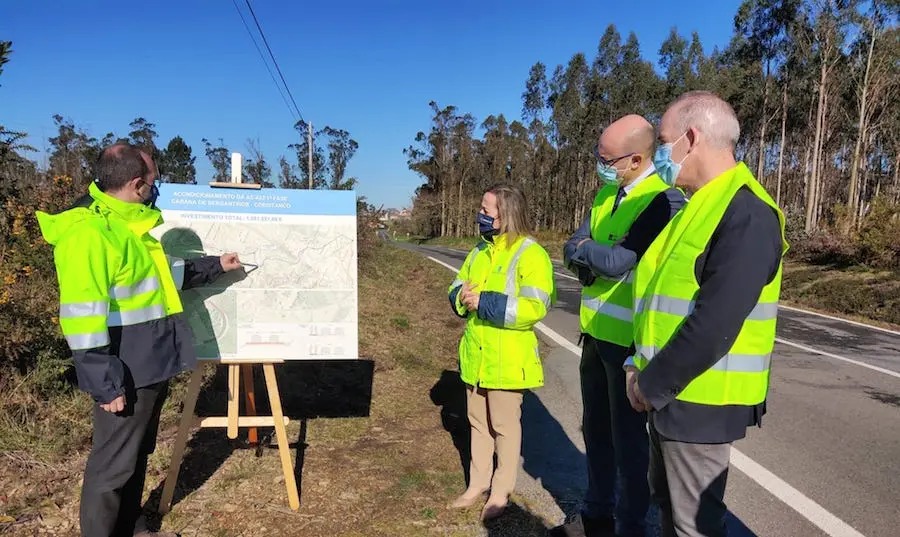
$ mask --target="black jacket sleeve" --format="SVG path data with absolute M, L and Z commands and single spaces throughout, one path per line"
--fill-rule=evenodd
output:
M 219 256 L 205 256 L 200 258 L 186 259 L 184 265 L 184 280 L 181 288 L 184 290 L 211 283 L 220 277 L 224 273 Z
M 700 288 L 691 314 L 666 346 L 658 352 L 638 377 L 639 389 L 655 409 L 661 409 L 674 399 L 688 383 L 715 364 L 730 349 L 746 318 L 755 306 L 763 287 L 773 280 L 781 260 L 782 244 L 780 224 L 776 214 L 769 206 L 746 189 L 742 189 L 734 197 L 712 237 L 706 251 L 697 260 L 696 272 Z

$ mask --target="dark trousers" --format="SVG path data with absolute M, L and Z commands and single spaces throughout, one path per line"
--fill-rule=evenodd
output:
M 700 444 L 674 441 L 663 436 L 656 429 L 651 412 L 650 421 L 650 435 L 651 455 L 649 471 L 649 479 L 653 500 L 660 506 L 662 537 L 725 537 L 727 533 L 725 519 L 727 511 L 724 499 L 730 458 L 731 444 Z
M 649 444 L 646 426 L 646 414 L 634 411 L 626 397 L 623 364 L 628 354 L 627 348 L 601 341 L 585 335 L 580 369 L 583 405 L 583 427 L 588 469 L 588 490 L 584 502 L 583 515 L 590 518 L 608 518 L 615 515 L 619 534 L 626 536 L 643 536 L 649 503 L 648 470 Z M 621 496 L 617 497 L 617 475 L 621 480 Z
M 81 497 L 80 512 L 81 533 L 85 537 L 130 537 L 137 531 L 143 531 L 143 527 L 136 528 L 142 509 L 141 503 L 149 455 L 154 451 L 162 406 L 168 393 L 168 380 L 148 387 L 128 390 L 126 394 L 126 409 L 116 414 L 105 411 L 96 403 L 93 410 L 93 446 L 87 461 Z

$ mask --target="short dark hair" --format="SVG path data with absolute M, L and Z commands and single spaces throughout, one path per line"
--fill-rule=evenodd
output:
M 97 185 L 100 190 L 106 192 L 114 192 L 124 187 L 128 182 L 137 177 L 144 177 L 149 173 L 149 169 L 143 157 L 139 148 L 127 143 L 118 143 L 103 149 L 99 157 L 95 171 Z

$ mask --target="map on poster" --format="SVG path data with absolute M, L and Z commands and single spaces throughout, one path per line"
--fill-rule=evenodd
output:
M 157 204 L 162 211 L 164 224 L 151 231 L 169 256 L 187 258 L 237 252 L 245 269 L 228 273 L 214 283 L 182 292 L 185 312 L 193 332 L 199 359 L 290 359 L 358 359 L 356 195 L 351 191 L 322 191 L 271 189 L 254 190 L 212 188 L 208 186 L 163 184 Z

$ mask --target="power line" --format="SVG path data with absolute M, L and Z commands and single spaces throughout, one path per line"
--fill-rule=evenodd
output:
M 263 31 L 254 12 L 249 0 L 245 0 L 246 3 L 255 22 L 260 34 L 283 83 L 286 90 L 301 120 L 303 119 L 302 114 L 293 97 L 277 62 L 268 43 Z
M 235 0 L 232 1 L 243 23 L 246 30 L 252 41 L 272 80 L 279 92 L 295 123 L 299 119 L 285 96 L 284 92 L 278 83 L 257 42 L 238 5 Z

